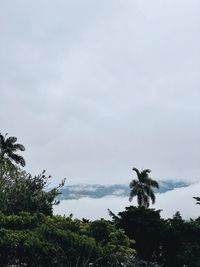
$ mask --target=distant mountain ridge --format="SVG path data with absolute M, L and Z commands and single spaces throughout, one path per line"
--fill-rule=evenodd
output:
M 93 198 L 97 198 L 95 199 L 102 198 L 108 196 L 124 197 L 128 197 L 130 190 L 129 185 L 121 184 L 106 185 L 94 184 L 75 184 L 73 185 L 69 185 L 62 189 L 62 193 L 59 197 L 60 200 L 69 200 L 78 199 L 86 197 Z M 156 190 L 155 189 L 155 193 L 164 193 L 168 191 L 172 190 L 176 188 L 186 187 L 190 185 L 190 184 L 183 181 L 175 181 L 167 180 L 165 181 L 159 182 L 160 188 Z

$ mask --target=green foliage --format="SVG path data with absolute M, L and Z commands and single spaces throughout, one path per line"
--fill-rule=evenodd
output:
M 0 257 L 1 267 L 14 265 L 17 266 L 25 266 L 34 267 L 39 266 L 43 267 L 50 266 L 55 266 L 62 267 L 67 266 L 78 267 L 89 266 L 89 263 L 99 267 L 110 266 L 121 266 L 129 256 L 133 254 L 134 250 L 130 249 L 130 245 L 131 241 L 126 237 L 123 231 L 115 228 L 110 222 L 103 220 L 91 222 L 87 221 L 74 220 L 70 217 L 52 216 L 51 217 L 40 214 L 21 213 L 18 215 L 7 215 L 0 214 Z M 100 238 L 103 229 L 107 229 L 106 237 Z
M 111 212 L 110 213 L 116 226 L 123 229 L 128 237 L 135 240 L 134 248 L 136 249 L 140 264 L 134 259 L 131 260 L 135 263 L 129 266 L 135 266 L 136 262 L 140 266 L 151 266 L 152 262 L 156 266 L 155 264 L 159 264 L 165 267 L 195 267 L 200 266 L 200 217 L 195 220 L 184 221 L 179 212 L 176 212 L 172 219 L 165 220 L 160 218 L 160 210 L 147 209 L 143 207 L 137 207 L 132 206 L 126 207 L 125 211 L 121 212 L 117 216 Z
M 53 205 L 56 205 L 60 202 L 55 199 L 60 194 L 60 190 L 64 184 L 64 179 L 59 186 L 48 191 L 47 191 L 46 187 L 51 176 L 46 176 L 44 171 L 40 174 L 36 176 L 33 176 L 19 169 L 15 169 L 15 173 L 4 173 L 0 178 L 0 211 L 6 214 L 17 214 L 22 211 L 29 212 L 39 212 L 43 213 L 47 215 L 51 215 L 53 210 Z
M 165 221 L 166 228 L 163 232 L 163 238 L 162 242 L 163 248 L 163 257 L 165 260 L 165 266 L 172 266 L 176 267 L 189 266 L 195 267 L 199 266 L 200 257 L 199 259 L 200 251 L 200 228 L 199 219 L 195 220 L 185 221 L 179 216 L 181 215 L 176 213 L 173 218 Z
M 137 175 L 137 180 L 132 180 L 130 184 L 130 190 L 131 188 L 129 200 L 132 201 L 133 197 L 137 196 L 137 200 L 138 204 L 139 207 L 143 207 L 148 208 L 150 204 L 150 198 L 151 200 L 153 205 L 155 202 L 155 195 L 153 189 L 154 188 L 159 188 L 159 184 L 154 180 L 149 177 L 149 173 L 152 172 L 148 169 L 143 170 L 140 172 L 137 168 L 133 168 Z
M 53 205 L 56 205 L 60 202 L 55 198 L 60 194 L 60 190 L 63 186 L 65 181 L 64 179 L 59 186 L 49 190 L 46 188 L 51 177 L 46 175 L 44 170 L 41 174 L 34 176 L 28 174 L 23 170 L 21 170 L 19 166 L 25 167 L 25 162 L 24 158 L 16 153 L 18 151 L 24 151 L 25 147 L 23 145 L 16 143 L 18 138 L 14 137 L 7 137 L 7 133 L 4 137 L 1 133 L 0 136 L 0 212 L 7 214 L 17 214 L 22 211 L 27 212 L 40 212 L 47 215 L 51 215 L 53 210 Z
M 117 227 L 124 229 L 125 232 L 128 237 L 135 240 L 136 242 L 134 246 L 138 254 L 139 258 L 149 261 L 157 261 L 161 253 L 160 248 L 160 243 L 163 224 L 163 220 L 160 217 L 160 210 L 156 211 L 152 209 L 147 209 L 144 207 L 139 207 L 129 206 L 131 207 L 126 207 L 125 211 L 119 213 L 118 216 L 111 214 L 115 223 Z
M 102 219 L 94 221 L 73 219 L 72 217 L 52 216 L 53 206 L 59 203 L 57 199 L 65 180 L 57 187 L 47 191 L 47 186 L 51 177 L 46 175 L 44 170 L 40 175 L 33 176 L 19 168 L 25 166 L 25 160 L 16 152 L 25 150 L 24 146 L 17 143 L 17 138 L 0 135 L 0 266 L 5 267 L 44 267 L 48 266 L 57 267 L 105 267 L 109 266 L 120 267 L 200 267 L 200 219 L 184 221 L 180 213 L 176 212 L 172 219 L 165 220 L 160 218 L 160 210 L 148 209 L 150 202 L 155 203 L 155 195 L 153 189 L 159 187 L 158 183 L 149 177 L 150 170 L 146 169 L 140 172 L 137 168 L 133 168 L 137 175 L 137 180 L 133 180 L 130 184 L 130 202 L 136 195 L 139 207 L 129 206 L 117 216 L 109 210 L 113 222 Z M 200 197 L 194 197 L 199 205 Z
M 129 239 L 124 233 L 125 232 L 121 229 L 116 229 L 112 223 L 103 219 L 99 220 L 97 220 L 93 222 L 89 223 L 88 232 L 89 235 L 94 238 L 99 243 L 104 246 L 104 251 L 105 255 L 107 255 L 108 262 L 114 264 L 109 266 L 121 266 L 121 263 L 126 261 L 127 257 L 128 256 L 133 254 L 135 250 L 131 248 L 131 244 L 135 243 Z

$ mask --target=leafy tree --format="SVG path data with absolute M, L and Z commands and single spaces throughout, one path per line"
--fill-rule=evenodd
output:
M 97 242 L 103 246 L 104 246 L 104 252 L 106 256 L 107 254 L 106 258 L 107 264 L 109 261 L 109 266 L 122 266 L 122 263 L 126 262 L 128 257 L 135 254 L 135 250 L 130 246 L 135 242 L 131 240 L 125 235 L 124 230 L 120 229 L 116 229 L 112 223 L 103 219 L 99 220 L 97 220 L 89 223 L 88 234 L 90 236 L 94 238 Z
M 15 266 L 44 267 L 48 266 L 61 267 L 69 266 L 70 267 L 86 267 L 91 266 L 100 267 L 111 266 L 116 267 L 125 266 L 126 258 L 133 254 L 133 250 L 130 247 L 130 241 L 125 234 L 114 227 L 110 222 L 104 221 L 90 222 L 82 221 L 75 219 L 74 221 L 71 217 L 51 216 L 51 217 L 40 214 L 21 213 L 19 214 L 6 216 L 0 213 L 0 261 L 2 267 Z M 99 237 L 98 228 L 101 232 L 103 228 L 109 229 L 106 242 L 102 242 L 97 240 Z M 98 238 L 92 237 L 94 232 L 97 234 Z M 96 228 L 93 233 L 92 229 Z
M 160 210 L 147 209 L 144 207 L 137 207 L 131 206 L 126 208 L 125 211 L 120 212 L 117 216 L 111 212 L 110 213 L 116 226 L 123 229 L 128 237 L 135 240 L 134 249 L 135 247 L 139 261 L 133 257 L 129 259 L 130 263 L 126 266 L 156 266 L 160 264 L 163 267 L 196 267 L 200 266 L 200 218 L 184 221 L 179 211 L 175 213 L 172 219 L 163 220 L 160 216 Z
M 24 266 L 34 267 L 38 266 L 43 267 L 49 266 L 62 267 L 66 266 L 73 267 L 89 267 L 87 266 L 100 267 L 109 266 L 118 267 L 125 266 L 127 259 L 136 252 L 131 246 L 132 242 L 121 229 L 116 229 L 112 223 L 108 221 L 102 220 L 91 222 L 87 220 L 73 220 L 71 216 L 67 218 L 59 216 L 53 216 L 53 206 L 58 204 L 57 196 L 61 193 L 60 190 L 66 180 L 63 180 L 59 186 L 48 190 L 47 186 L 51 177 L 46 175 L 45 171 L 38 175 L 34 176 L 19 168 L 25 166 L 25 160 L 19 155 L 15 153 L 19 150 L 24 152 L 25 148 L 21 145 L 16 143 L 17 138 L 4 136 L 0 134 L 0 166 L 1 170 L 0 175 L 0 261 L 2 267 L 7 267 L 11 266 L 20 267 Z
M 51 215 L 53 211 L 53 205 L 59 204 L 59 201 L 55 198 L 60 194 L 60 190 L 63 186 L 66 180 L 63 180 L 59 186 L 54 188 L 50 190 L 47 190 L 48 181 L 52 177 L 46 176 L 45 171 L 38 175 L 34 176 L 18 169 L 16 173 L 5 175 L 0 179 L 0 211 L 6 214 L 17 214 L 23 211 L 34 213 L 35 212 L 39 212 L 43 213 L 47 215 Z
M 124 230 L 126 235 L 131 239 L 135 240 L 134 248 L 136 249 L 138 257 L 143 260 L 149 262 L 154 262 L 157 261 L 158 263 L 162 254 L 161 238 L 163 230 L 164 225 L 164 221 L 160 217 L 160 210 L 148 209 L 144 207 L 137 207 L 131 206 L 125 208 L 125 211 L 119 212 L 117 216 L 111 212 L 110 213 L 116 226 Z
M 19 151 L 25 151 L 25 147 L 21 144 L 15 142 L 17 142 L 17 138 L 12 136 L 8 137 L 7 138 L 7 133 L 5 136 L 0 133 L 0 164 L 8 164 L 10 165 L 17 164 L 23 167 L 25 166 L 25 161 L 23 157 L 20 155 L 16 153 Z
M 149 173 L 152 172 L 148 169 L 143 170 L 140 172 L 137 168 L 133 168 L 133 171 L 135 171 L 137 175 L 137 180 L 132 180 L 130 184 L 130 190 L 131 188 L 130 194 L 129 201 L 132 201 L 133 197 L 137 196 L 137 200 L 138 204 L 139 207 L 143 207 L 148 208 L 150 204 L 150 198 L 152 202 L 153 205 L 155 202 L 155 195 L 153 189 L 154 187 L 159 188 L 159 186 L 158 182 L 154 180 L 149 177 Z
M 65 181 L 64 179 L 59 186 L 54 188 L 50 190 L 47 189 L 48 182 L 51 177 L 46 175 L 44 170 L 41 174 L 34 176 L 28 174 L 19 167 L 25 167 L 25 162 L 24 158 L 16 153 L 18 151 L 24 151 L 25 149 L 23 145 L 16 143 L 18 138 L 14 137 L 7 137 L 7 133 L 4 137 L 1 133 L 0 136 L 0 211 L 6 214 L 17 214 L 23 211 L 34 213 L 35 212 L 41 212 L 47 215 L 51 215 L 53 210 L 53 205 L 59 204 L 59 201 L 56 199 L 60 192 L 61 187 L 64 185 Z
M 200 257 L 199 259 L 200 251 L 200 228 L 199 219 L 194 220 L 184 221 L 179 212 L 174 215 L 172 219 L 169 219 L 164 222 L 166 226 L 163 232 L 162 236 L 163 258 L 164 266 L 169 267 L 180 267 L 184 266 L 189 267 L 198 267 L 200 263 Z

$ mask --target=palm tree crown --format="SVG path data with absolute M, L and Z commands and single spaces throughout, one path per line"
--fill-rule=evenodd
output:
M 7 137 L 7 133 L 5 136 L 0 133 L 0 163 L 4 163 L 6 162 L 13 165 L 13 163 L 15 163 L 20 165 L 23 167 L 25 166 L 25 162 L 24 158 L 16 153 L 18 151 L 25 151 L 25 147 L 21 144 L 15 143 L 17 142 L 17 138 L 15 137 Z
M 151 200 L 153 205 L 155 202 L 155 194 L 153 190 L 153 188 L 159 188 L 159 186 L 158 182 L 154 180 L 149 177 L 149 173 L 152 171 L 148 169 L 142 170 L 141 172 L 136 168 L 131 169 L 136 172 L 137 176 L 137 180 L 132 180 L 130 184 L 130 190 L 131 188 L 129 199 L 129 201 L 132 201 L 133 197 L 137 196 L 137 200 L 138 204 L 139 207 L 143 207 L 148 208 L 150 204 L 150 198 Z

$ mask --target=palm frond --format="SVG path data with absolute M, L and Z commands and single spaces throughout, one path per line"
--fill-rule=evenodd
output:
M 17 140 L 17 138 L 13 136 L 9 137 L 6 139 L 7 144 L 8 143 L 14 144 Z
M 159 183 L 151 178 L 149 177 L 148 176 L 145 180 L 145 184 L 149 185 L 150 186 L 155 188 L 159 188 Z
M 196 204 L 200 205 L 200 197 L 192 197 L 197 201 Z
M 155 204 L 155 198 L 156 200 L 155 193 L 152 191 L 154 190 L 151 190 L 149 196 L 151 198 L 152 204 Z
M 145 169 L 140 173 L 146 173 L 147 174 L 151 172 L 151 170 L 149 169 Z
M 140 176 L 140 172 L 137 168 L 133 167 L 132 170 L 136 172 L 138 178 L 138 180 Z
M 0 136 L 0 153 L 2 154 L 5 141 L 5 139 L 3 135 L 1 133 Z
M 4 143 L 5 139 L 3 135 L 0 133 L 0 143 Z
M 133 198 L 134 197 L 138 195 L 138 191 L 137 188 L 133 188 L 130 192 L 129 197 L 129 201 L 131 202 Z
M 26 163 L 25 162 L 25 161 L 23 157 L 17 154 L 10 153 L 9 156 L 12 160 L 18 164 L 19 164 L 23 167 L 24 167 Z
M 143 189 L 145 193 L 149 196 L 150 195 L 152 190 L 150 186 L 147 184 L 143 184 Z
M 13 148 L 15 151 L 20 150 L 21 151 L 25 151 L 25 147 L 21 144 L 15 144 L 14 143 Z
M 140 182 L 144 183 L 146 179 L 150 178 L 149 177 L 149 174 L 148 173 L 152 172 L 148 169 L 144 169 L 146 170 L 142 170 L 140 174 L 140 179 L 139 177 Z
M 129 186 L 130 188 L 134 188 L 138 186 L 139 184 L 140 183 L 136 180 L 132 180 Z

